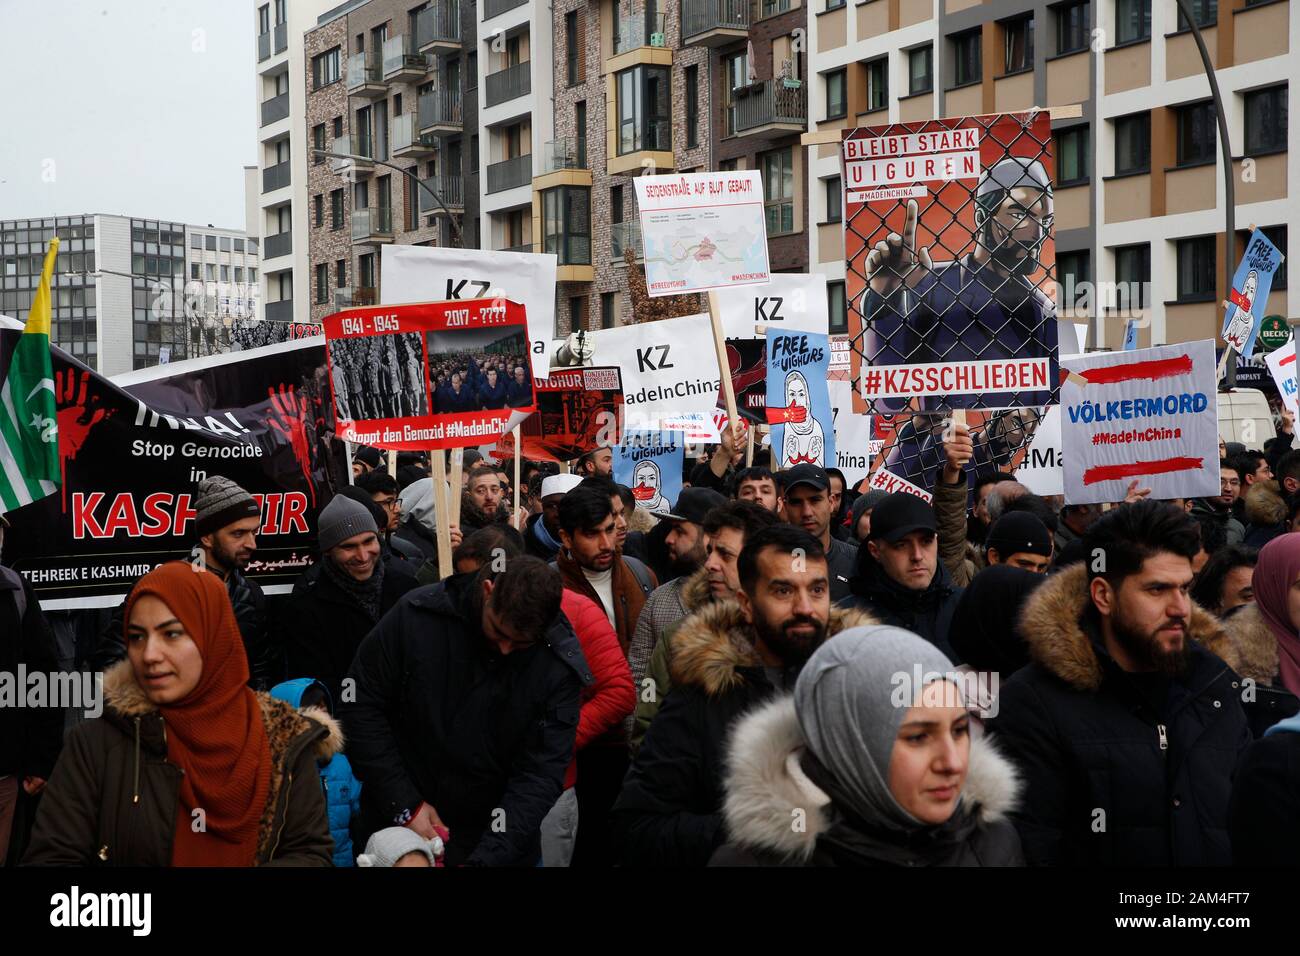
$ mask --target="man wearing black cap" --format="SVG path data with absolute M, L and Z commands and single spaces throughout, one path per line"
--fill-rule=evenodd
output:
M 858 557 L 858 548 L 851 543 L 834 538 L 830 529 L 833 510 L 830 479 L 825 469 L 813 464 L 803 463 L 782 473 L 784 481 L 783 500 L 787 521 L 807 531 L 820 541 L 827 555 L 832 602 L 837 602 L 851 594 L 850 583 Z
M 1018 511 L 1006 513 L 994 523 L 986 539 L 986 553 L 988 566 L 1004 564 L 1039 574 L 1045 574 L 1050 564 L 1053 553 L 1053 544 L 1051 535 L 1042 521 L 1028 512 Z
M 858 550 L 857 564 L 851 584 L 852 596 L 842 604 L 870 609 L 881 622 L 905 628 L 927 639 L 952 659 L 955 655 L 948 640 L 949 627 L 962 589 L 954 586 L 946 569 L 939 562 L 935 513 L 929 503 L 906 492 L 895 492 L 873 508 L 870 533 L 864 546 Z
M 360 446 L 353 452 L 352 461 L 353 478 L 355 479 L 366 473 L 381 468 L 383 461 L 383 456 L 379 449 L 367 446 Z

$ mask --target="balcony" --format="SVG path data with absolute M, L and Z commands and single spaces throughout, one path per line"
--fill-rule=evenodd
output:
M 358 287 L 353 290 L 352 301 L 354 307 L 372 306 L 377 304 L 378 295 L 376 287 Z
M 462 97 L 460 89 L 456 88 L 435 90 L 419 96 L 417 118 L 419 131 L 423 134 L 444 135 L 453 135 L 461 133 L 463 129 Z
M 557 255 L 557 267 L 591 266 L 591 236 L 571 233 L 561 233 L 545 236 L 543 244 L 543 252 Z M 591 281 L 590 277 L 585 279 L 572 276 L 562 280 L 557 277 L 557 281 Z
M 344 309 L 353 307 L 354 302 L 353 291 L 351 287 L 335 288 L 333 295 L 333 304 L 336 309 Z
M 288 45 L 287 22 L 284 22 L 274 25 L 274 52 L 278 54 L 287 50 Z
M 528 0 L 485 0 L 483 18 L 485 22 L 511 9 L 524 5 Z
M 271 32 L 258 34 L 257 42 L 258 58 L 259 63 L 270 58 L 271 54 Z
M 785 13 L 795 8 L 794 0 L 753 0 L 750 14 L 751 22 Z
M 281 233 L 267 237 L 265 241 L 263 260 L 268 260 L 291 254 L 292 250 L 292 234 L 289 230 Z
M 566 170 L 583 170 L 588 168 L 586 156 L 586 137 L 567 137 L 547 142 L 544 149 L 542 172 L 546 174 Z
M 521 253 L 533 253 L 533 246 L 531 242 L 528 242 L 518 245 L 506 247 L 496 251 L 503 251 Z
M 453 54 L 459 51 L 461 46 L 460 0 L 435 0 L 430 6 L 417 14 L 415 27 L 416 47 L 420 52 L 441 55 Z
M 383 45 L 383 75 L 386 82 L 409 82 L 421 79 L 427 74 L 431 65 L 431 58 L 416 50 L 413 37 L 407 34 L 386 39 Z
M 747 38 L 751 19 L 751 6 L 749 0 L 682 0 L 681 17 L 682 46 L 718 47 Z
M 342 174 L 351 169 L 355 178 L 366 178 L 374 172 L 373 149 L 370 137 L 366 134 L 359 134 L 355 136 L 346 136 L 335 139 L 331 152 L 339 154 L 347 154 L 363 158 L 353 159 L 346 159 L 331 157 L 331 171 L 336 174 Z
M 641 229 L 639 220 L 631 220 L 623 222 L 611 224 L 610 229 L 611 259 L 616 263 L 623 262 L 626 248 L 632 248 L 638 261 L 644 258 Z
M 426 188 L 418 190 L 420 215 L 446 215 L 450 212 L 464 211 L 464 181 L 462 176 L 448 174 L 429 177 L 420 181 Z M 428 189 L 433 190 L 442 201 L 443 205 L 439 205 L 429 194 Z
M 613 39 L 613 52 L 615 56 L 645 47 L 666 48 L 666 16 L 662 13 L 648 13 L 644 11 L 635 14 L 619 17 Z
M 417 116 L 411 113 L 404 113 L 394 119 L 391 129 L 392 154 L 396 158 L 421 158 L 431 155 L 435 150 L 437 141 L 435 135 L 417 132 Z
M 531 61 L 525 61 L 486 76 L 486 106 L 491 107 L 528 94 L 531 90 Z
M 675 159 L 672 149 L 672 128 L 670 119 L 641 117 L 634 121 L 630 121 L 621 125 L 616 134 L 616 154 L 608 157 L 606 170 L 609 175 L 639 175 L 651 169 L 657 172 L 671 171 L 674 167 Z
M 388 91 L 383 79 L 379 62 L 376 58 L 366 53 L 358 53 L 349 57 L 347 63 L 346 83 L 349 95 L 358 96 L 372 99 L 385 97 Z
M 261 126 L 266 126 L 288 117 L 290 112 L 290 98 L 287 91 L 261 103 Z
M 793 133 L 802 133 L 807 127 L 807 89 L 803 86 L 789 87 L 786 80 L 769 80 L 733 91 L 734 102 L 732 106 L 736 135 L 778 137 Z
M 265 304 L 265 319 L 269 321 L 292 322 L 293 318 L 293 301 L 289 299 L 273 302 L 269 302 Z
M 291 162 L 287 160 L 262 170 L 262 192 L 265 193 L 286 187 L 290 184 Z
M 531 180 L 532 166 L 532 154 L 525 154 L 514 158 L 487 165 L 487 187 L 486 192 L 490 194 L 529 184 Z
M 351 220 L 351 235 L 353 243 L 368 243 L 391 242 L 393 238 L 392 211 L 390 207 L 371 207 L 353 210 Z

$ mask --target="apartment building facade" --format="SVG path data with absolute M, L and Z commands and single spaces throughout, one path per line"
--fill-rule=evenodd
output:
M 1181 20 L 1174 0 L 1071 0 L 1050 4 L 1005 0 L 815 0 L 826 5 L 810 20 L 814 128 L 827 129 L 1076 104 L 1082 115 L 1054 121 L 1056 270 L 1064 316 L 1089 323 L 1088 347 L 1119 347 L 1128 315 L 1141 319 L 1140 346 L 1216 335 L 1224 296 L 1224 175 L 1209 90 L 1190 29 Z M 1289 181 L 1293 181 L 1286 118 L 1286 77 L 1296 63 L 1297 18 L 1288 0 L 1198 2 L 1192 3 L 1216 66 L 1233 146 L 1237 227 L 1258 223 L 1285 249 Z M 830 276 L 832 326 L 845 330 L 843 227 L 837 146 L 823 145 L 812 158 L 814 234 L 810 237 L 813 268 Z M 1269 314 L 1289 315 L 1285 279 L 1268 304 Z
M 228 348 L 230 323 L 242 312 L 256 311 L 258 255 L 256 243 L 242 231 L 112 215 L 88 214 L 0 222 L 0 312 L 26 322 L 50 239 L 61 239 L 51 287 L 53 343 L 89 366 L 109 376 L 171 360 L 180 360 Z M 190 285 L 191 274 L 202 278 Z
M 328 11 L 304 37 L 305 84 L 308 90 L 305 126 L 308 132 L 307 185 L 310 320 L 316 322 L 339 308 L 378 302 L 381 283 L 381 246 L 390 243 L 476 247 L 478 239 L 479 187 L 475 49 L 475 5 L 465 0 L 435 0 L 415 6 L 395 0 L 362 0 Z M 311 149 L 358 157 L 353 159 L 326 156 Z

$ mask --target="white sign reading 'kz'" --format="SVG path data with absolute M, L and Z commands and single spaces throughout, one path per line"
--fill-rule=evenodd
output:
M 933 181 L 950 181 L 979 178 L 980 172 L 980 131 L 974 127 L 922 133 L 846 139 L 843 144 L 847 191 Z

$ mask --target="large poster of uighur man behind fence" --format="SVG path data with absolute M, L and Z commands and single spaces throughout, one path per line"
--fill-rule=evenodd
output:
M 1017 427 L 978 429 L 981 434 L 1000 436 L 997 449 L 976 447 L 975 470 L 1004 468 L 1030 439 L 1043 406 L 1056 403 L 1059 384 L 1053 233 L 1053 164 L 1049 113 L 1043 110 L 856 128 L 845 131 L 842 142 L 846 268 L 854 410 L 896 423 L 882 454 L 885 468 L 929 489 L 934 480 L 926 463 L 940 458 L 941 423 L 953 409 L 972 409 L 971 424 L 1012 415 Z M 1017 448 L 1005 447 L 1008 435 L 1017 439 Z

